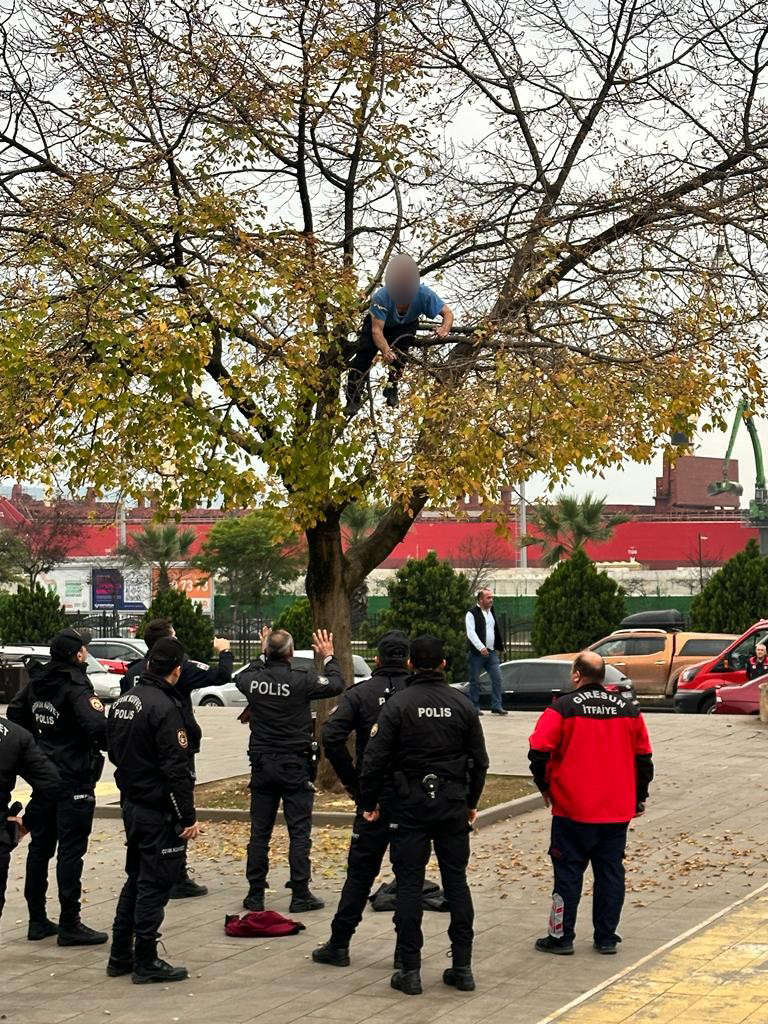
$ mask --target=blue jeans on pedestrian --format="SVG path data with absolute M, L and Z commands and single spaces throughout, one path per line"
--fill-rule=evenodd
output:
M 469 654 L 469 685 L 470 699 L 476 708 L 480 709 L 480 692 L 479 677 L 483 670 L 487 672 L 491 680 L 491 704 L 492 710 L 502 710 L 502 685 L 498 653 L 494 651 L 489 651 L 488 655 L 484 656 L 473 647 Z

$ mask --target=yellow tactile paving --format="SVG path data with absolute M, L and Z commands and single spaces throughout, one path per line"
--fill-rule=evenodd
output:
M 764 892 L 729 912 L 706 928 L 612 983 L 605 989 L 574 1008 L 552 1018 L 558 1024 L 768 1024 L 768 892 Z

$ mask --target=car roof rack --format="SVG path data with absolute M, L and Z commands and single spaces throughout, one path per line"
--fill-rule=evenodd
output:
M 684 616 L 678 609 L 658 609 L 635 613 L 627 616 L 619 622 L 619 627 L 629 627 L 639 629 L 646 628 L 653 628 L 665 632 L 675 632 L 682 631 L 685 626 Z

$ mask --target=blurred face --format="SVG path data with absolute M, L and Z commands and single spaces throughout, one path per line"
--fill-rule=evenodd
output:
M 489 591 L 483 591 L 480 595 L 478 603 L 482 609 L 487 610 L 491 608 L 493 604 L 493 594 Z
M 768 652 L 768 648 L 764 643 L 760 643 L 756 645 L 755 653 L 758 660 L 762 660 L 765 659 Z
M 415 298 L 418 292 L 420 281 L 419 270 L 414 260 L 406 254 L 399 254 L 390 260 L 385 273 L 385 288 L 390 298 L 399 306 L 409 306 Z

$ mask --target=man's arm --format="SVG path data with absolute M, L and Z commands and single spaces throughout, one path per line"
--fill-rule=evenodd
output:
M 177 687 L 178 693 L 190 694 L 193 690 L 211 686 L 221 686 L 231 681 L 234 661 L 233 655 L 229 647 L 229 641 L 222 638 L 214 638 L 214 648 L 220 653 L 217 662 L 211 666 L 189 659 L 184 661 L 180 678 Z
M 188 754 L 188 739 L 181 715 L 175 711 L 171 711 L 158 717 L 155 731 L 158 759 L 161 770 L 167 784 L 172 805 L 183 829 L 191 827 L 196 823 L 196 811 L 194 803 L 194 781 L 190 767 L 190 760 Z
M 32 713 L 29 698 L 29 683 L 13 697 L 7 709 L 6 716 L 9 720 L 21 726 L 30 732 L 33 736 L 37 737 L 37 730 L 34 716 Z
M 396 356 L 384 334 L 385 321 L 378 318 L 371 314 L 371 323 L 372 337 L 375 345 L 382 355 L 385 362 L 390 363 L 394 362 Z
M 357 776 L 353 760 L 347 745 L 348 738 L 355 729 L 356 715 L 352 697 L 354 690 L 343 695 L 339 703 L 331 712 L 322 729 L 322 747 L 327 758 L 345 789 L 356 795 L 357 791 Z
M 94 744 L 102 750 L 107 750 L 107 719 L 104 712 L 104 706 L 98 697 L 91 691 L 84 689 L 72 698 L 72 705 L 75 716 L 80 726 Z
M 529 740 L 529 762 L 532 775 L 537 786 L 546 799 L 549 790 L 548 771 L 551 753 L 557 749 L 560 743 L 562 732 L 563 719 L 561 714 L 551 708 L 547 708 L 538 720 L 534 731 Z
M 136 659 L 127 666 L 125 674 L 121 678 L 119 682 L 121 695 L 129 691 L 134 685 L 146 667 L 146 663 L 145 659 Z
M 636 775 L 636 796 L 637 810 L 641 812 L 648 797 L 650 783 L 654 776 L 654 767 L 652 757 L 652 750 L 645 722 L 641 714 L 636 720 L 635 757 Z
M 323 675 L 319 675 L 313 671 L 309 673 L 307 694 L 310 700 L 329 698 L 341 694 L 345 688 L 345 682 L 341 673 L 340 666 L 334 655 L 333 634 L 326 630 L 320 629 L 313 633 L 312 640 L 313 651 L 324 659 Z
M 359 781 L 361 802 L 366 813 L 375 811 L 385 776 L 391 773 L 393 756 L 396 750 L 399 725 L 399 711 L 395 703 L 390 701 L 382 709 L 366 749 Z
M 45 807 L 59 795 L 61 781 L 58 770 L 54 764 L 39 748 L 31 735 L 27 734 L 22 738 L 22 747 L 18 773 L 32 788 L 32 800 L 26 805 L 24 827 L 29 831 L 45 812 Z
M 466 615 L 465 620 L 467 637 L 471 645 L 481 653 L 488 654 L 487 649 L 479 637 L 476 630 L 474 614 L 470 611 Z
M 442 319 L 442 323 L 435 331 L 435 335 L 439 338 L 446 338 L 449 334 L 454 322 L 454 314 L 448 305 L 444 304 L 440 313 Z
M 479 714 L 472 708 L 470 727 L 467 744 L 469 785 L 467 797 L 469 807 L 472 812 L 476 811 L 485 783 L 489 762 L 483 731 L 479 721 Z

